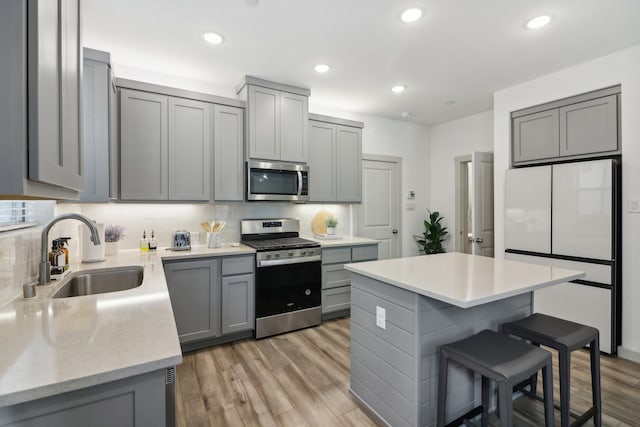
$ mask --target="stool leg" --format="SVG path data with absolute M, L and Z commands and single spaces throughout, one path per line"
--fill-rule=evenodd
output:
M 545 426 L 550 427 L 554 427 L 554 410 L 553 387 L 552 363 L 550 359 L 542 369 L 543 379 L 544 409 L 545 415 Z
M 558 357 L 559 361 L 559 375 L 560 397 L 561 427 L 569 427 L 570 419 L 570 354 L 566 348 L 559 349 Z
M 447 381 L 448 369 L 448 358 L 443 351 L 439 351 L 439 369 L 438 386 L 437 409 L 437 427 L 444 427 L 445 423 L 446 401 Z
M 507 381 L 503 381 L 498 383 L 498 397 L 500 409 L 500 416 L 501 426 L 506 427 L 513 427 L 513 403 L 512 399 L 513 391 L 513 385 Z
M 482 402 L 483 410 L 482 417 L 481 421 L 482 427 L 488 427 L 488 418 L 490 402 L 490 380 L 486 377 L 482 375 Z
M 589 344 L 590 350 L 591 380 L 592 384 L 592 399 L 595 410 L 594 417 L 594 423 L 596 427 L 600 427 L 602 423 L 601 402 L 600 366 L 599 337 L 598 336 Z

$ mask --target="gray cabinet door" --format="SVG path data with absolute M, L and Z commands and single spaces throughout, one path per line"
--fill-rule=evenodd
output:
M 244 110 L 239 108 L 214 105 L 214 131 L 215 135 L 214 140 L 215 153 L 214 158 L 215 163 L 214 200 L 235 201 L 242 201 L 244 197 L 244 158 L 243 154 L 244 142 Z
M 284 92 L 280 92 L 280 160 L 298 162 L 307 162 L 308 114 L 308 97 Z
M 80 125 L 80 108 L 82 104 L 81 75 L 82 62 L 80 28 L 80 7 L 79 0 L 64 0 L 56 2 L 44 1 L 28 2 L 28 39 L 29 71 L 28 75 L 29 143 L 29 179 L 72 189 L 79 190 L 83 189 L 82 156 Z
M 337 125 L 337 156 L 336 160 L 337 170 L 337 202 L 361 202 L 362 198 L 361 178 L 362 174 L 362 130 L 358 128 Z
M 179 337 L 181 343 L 219 336 L 221 331 L 220 318 L 220 284 L 219 259 L 210 259 L 206 260 L 194 260 L 168 263 L 164 266 L 167 283 Z
M 248 118 L 249 158 L 277 160 L 280 159 L 280 93 L 276 90 L 255 86 L 249 86 L 248 93 Z
M 245 274 L 241 275 L 222 277 L 222 335 L 242 331 L 254 329 L 255 318 L 254 307 L 254 274 Z
M 84 190 L 79 193 L 79 202 L 108 202 L 110 194 L 110 174 L 109 170 L 110 164 L 105 159 L 110 159 L 110 105 L 111 99 L 110 95 L 111 87 L 110 72 L 108 63 L 85 58 L 83 62 L 83 132 Z
M 311 202 L 335 202 L 337 197 L 336 192 L 336 154 L 337 132 L 336 125 L 317 121 L 309 120 L 309 144 L 308 149 L 309 153 L 308 162 L 310 172 L 309 179 L 309 196 Z
M 322 314 L 351 309 L 350 308 L 350 302 L 351 286 L 345 286 L 323 290 L 322 293 Z
M 566 156 L 614 151 L 618 150 L 617 102 L 616 94 L 608 96 L 574 104 L 559 109 L 560 120 L 560 156 Z
M 122 200 L 168 200 L 168 152 L 167 97 L 162 95 L 125 89 L 120 90 L 121 119 L 120 128 L 121 174 L 120 191 Z
M 513 161 L 514 163 L 558 157 L 560 153 L 559 148 L 559 116 L 558 109 L 550 110 L 519 117 L 513 119 Z
M 212 113 L 211 104 L 199 101 L 177 98 L 169 98 L 168 108 L 169 186 L 169 200 L 181 200 L 208 201 L 211 197 L 211 160 L 213 140 L 212 124 L 211 119 Z
M 351 276 L 350 272 L 344 269 L 344 264 L 336 264 L 332 265 L 322 265 L 322 290 L 338 287 L 349 286 L 351 282 L 350 281 Z

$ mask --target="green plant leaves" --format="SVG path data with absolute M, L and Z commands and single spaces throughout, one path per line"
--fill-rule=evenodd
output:
M 432 212 L 428 210 L 428 219 L 424 221 L 425 231 L 422 236 L 416 235 L 414 237 L 417 243 L 422 247 L 425 254 L 445 253 L 445 250 L 442 244 L 444 241 L 448 233 L 447 228 L 442 226 L 441 222 L 443 219 L 437 210 Z

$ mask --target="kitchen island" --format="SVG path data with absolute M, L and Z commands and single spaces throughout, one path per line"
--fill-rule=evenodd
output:
M 395 426 L 435 426 L 437 391 L 437 351 L 440 345 L 462 339 L 485 329 L 497 330 L 501 324 L 525 317 L 532 312 L 532 290 L 584 277 L 583 272 L 457 253 L 442 254 L 349 264 L 344 267 L 352 272 L 351 319 L 351 393 L 385 423 Z M 450 368 L 446 420 L 451 421 L 473 409 L 480 404 L 480 380 L 464 368 Z

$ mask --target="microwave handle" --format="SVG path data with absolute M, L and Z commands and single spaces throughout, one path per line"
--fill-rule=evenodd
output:
M 303 180 L 302 171 L 297 171 L 298 181 L 298 187 L 297 194 L 299 197 L 302 193 L 303 184 Z

